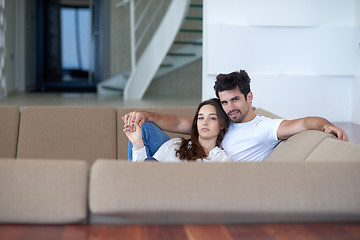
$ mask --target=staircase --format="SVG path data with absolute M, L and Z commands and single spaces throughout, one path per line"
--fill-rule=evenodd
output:
M 165 57 L 156 74 L 154 78 L 160 77 L 178 69 L 184 66 L 192 63 L 197 60 L 202 58 L 202 9 L 203 5 L 201 0 L 192 0 L 189 6 L 188 10 L 187 15 L 182 24 L 181 28 L 180 28 L 171 48 Z
M 153 79 L 165 75 L 197 60 L 202 57 L 202 17 L 194 16 L 194 12 L 202 12 L 202 4 L 197 4 L 186 0 L 171 0 L 166 11 L 161 21 L 148 44 L 144 48 L 144 49 L 137 59 L 137 45 L 141 45 L 135 43 L 132 58 L 132 69 L 102 82 L 98 86 L 98 95 L 118 95 L 123 94 L 124 99 L 141 99 L 145 93 L 152 80 Z M 132 0 L 118 2 L 121 4 L 135 4 Z M 131 20 L 136 23 L 139 20 Z M 201 0 L 191 0 L 201 2 Z M 137 5 L 140 0 L 137 0 Z

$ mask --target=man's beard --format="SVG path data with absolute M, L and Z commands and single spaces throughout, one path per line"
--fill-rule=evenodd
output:
M 244 119 L 248 114 L 249 110 L 249 106 L 245 105 L 242 111 L 239 109 L 235 109 L 227 113 L 228 116 L 233 123 L 242 123 Z M 238 115 L 234 117 L 231 117 L 230 114 L 235 112 L 238 112 Z
M 233 110 L 227 113 L 228 116 L 233 123 L 241 123 L 243 120 L 246 114 L 247 113 L 243 114 L 241 113 L 240 109 L 237 109 Z M 238 112 L 239 113 L 238 116 L 234 117 L 232 117 L 230 116 L 232 112 L 233 114 L 234 112 Z

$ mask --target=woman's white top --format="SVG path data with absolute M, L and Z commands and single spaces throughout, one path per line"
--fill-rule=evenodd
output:
M 176 150 L 178 150 L 182 142 L 182 138 L 173 138 L 164 143 L 158 150 L 153 157 L 160 162 L 182 162 L 176 155 Z M 231 160 L 225 153 L 225 151 L 219 147 L 214 147 L 210 152 L 207 158 L 202 159 L 198 159 L 195 161 L 200 162 L 230 162 Z M 136 150 L 133 149 L 133 157 L 132 162 L 140 162 L 144 161 L 144 159 L 148 157 L 144 146 L 142 149 Z

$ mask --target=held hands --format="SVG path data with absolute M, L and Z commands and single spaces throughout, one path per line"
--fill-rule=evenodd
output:
M 141 127 L 147 119 L 149 117 L 149 113 L 147 112 L 137 112 L 133 111 L 135 112 L 131 112 L 123 116 L 122 119 L 124 122 L 127 130 L 132 132 L 136 130 L 135 125 L 138 125 L 141 129 Z
M 132 142 L 134 151 L 135 150 L 138 150 L 144 147 L 143 141 L 142 138 L 142 134 L 141 127 L 137 124 L 133 124 L 130 126 L 127 124 L 125 124 L 124 127 L 124 132 L 130 141 Z M 129 128 L 133 128 L 135 129 L 134 131 L 130 131 Z
M 344 131 L 344 130 L 340 128 L 333 125 L 329 125 L 324 128 L 324 132 L 326 133 L 335 135 L 339 140 L 342 140 L 347 142 L 349 141 L 348 137 Z

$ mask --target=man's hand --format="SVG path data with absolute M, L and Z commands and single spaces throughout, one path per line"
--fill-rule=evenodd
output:
M 122 118 L 129 131 L 135 131 L 135 125 L 138 125 L 140 127 L 147 121 L 153 122 L 157 126 L 164 131 L 172 132 L 176 133 L 191 134 L 192 118 L 185 118 L 170 114 L 150 112 L 134 112 L 136 111 L 125 114 Z
M 132 124 L 135 129 L 134 131 L 128 131 L 129 125 L 125 124 L 124 126 L 124 130 L 123 130 L 126 135 L 131 142 L 132 142 L 134 151 L 135 150 L 138 150 L 144 147 L 143 141 L 142 138 L 142 132 L 140 126 L 137 124 Z
M 344 130 L 340 128 L 335 126 L 336 125 L 327 125 L 329 126 L 325 126 L 324 132 L 326 133 L 335 135 L 339 140 L 342 140 L 347 142 L 349 141 L 348 137 L 344 131 Z
M 123 116 L 122 119 L 127 127 L 127 130 L 132 132 L 136 130 L 136 125 L 138 125 L 141 129 L 141 127 L 148 118 L 150 114 L 149 112 L 139 112 L 133 111 L 135 112 L 131 112 Z

